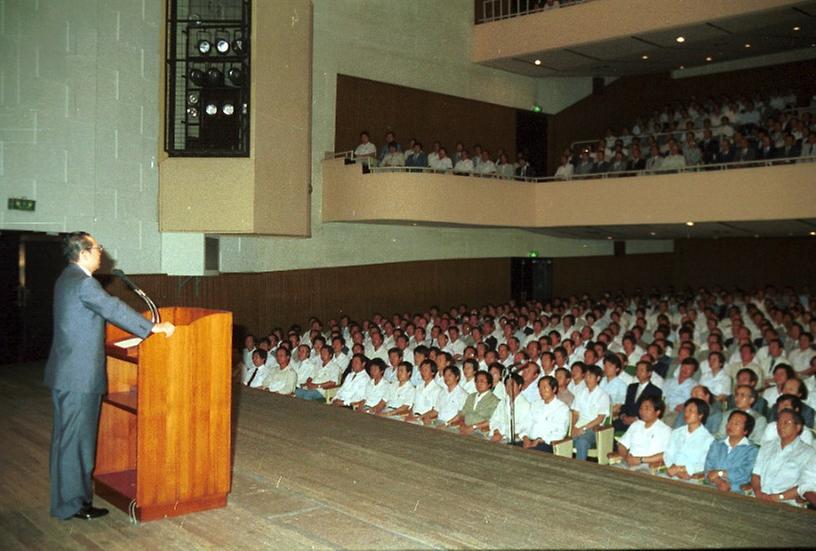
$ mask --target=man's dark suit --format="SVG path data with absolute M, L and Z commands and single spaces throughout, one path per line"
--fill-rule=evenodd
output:
M 66 520 L 92 500 L 91 474 L 94 466 L 100 402 L 107 386 L 104 347 L 104 325 L 107 320 L 140 337 L 147 337 L 154 325 L 119 300 L 106 293 L 97 280 L 90 276 L 77 264 L 70 262 L 56 281 L 54 293 L 54 336 L 45 371 L 45 382 L 52 390 L 54 417 L 50 457 L 51 515 Z
M 644 388 L 637 400 L 635 398 L 639 384 L 637 381 L 628 385 L 625 401 L 620 410 L 620 414 L 634 417 L 638 417 L 639 411 L 640 403 L 645 397 L 649 396 L 662 397 L 662 390 L 650 382 Z M 626 430 L 628 426 L 624 424 L 619 417 L 613 424 L 616 431 Z

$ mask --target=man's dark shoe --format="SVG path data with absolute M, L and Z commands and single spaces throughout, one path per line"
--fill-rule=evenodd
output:
M 73 515 L 74 518 L 89 520 L 107 515 L 109 511 L 104 508 L 96 508 L 91 505 L 93 504 L 84 504 L 82 508 L 78 512 Z

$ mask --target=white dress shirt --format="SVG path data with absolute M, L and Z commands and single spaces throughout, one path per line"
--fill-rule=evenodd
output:
M 381 401 L 386 400 L 392 386 L 382 377 L 378 383 L 375 382 L 373 378 L 369 380 L 366 386 L 364 397 L 365 401 L 364 405 L 368 407 L 373 407 L 380 403 Z
M 270 370 L 263 382 L 262 386 L 271 392 L 287 395 L 294 393 L 298 377 L 296 372 L 292 369 L 291 365 L 287 365 L 283 370 L 279 367 Z
M 506 440 L 510 440 L 510 420 L 511 416 L 509 395 L 505 395 L 494 411 L 489 421 L 489 437 L 497 430 Z M 523 395 L 519 394 L 515 401 L 514 407 L 515 419 L 515 430 L 516 434 L 523 436 L 527 434 L 529 429 L 531 405 Z
M 408 381 L 401 383 L 398 381 L 391 383 L 387 396 L 386 401 L 387 408 L 397 409 L 403 406 L 411 406 L 413 405 L 416 392 L 416 388 Z
M 364 400 L 366 390 L 370 377 L 364 369 L 358 372 L 353 371 L 349 373 L 335 396 L 335 399 L 342 401 L 344 405 L 348 405 Z
M 575 426 L 582 428 L 587 424 L 593 421 L 600 415 L 606 417 L 610 415 L 610 408 L 611 404 L 609 395 L 602 388 L 597 387 L 590 392 L 588 389 L 576 395 L 571 409 L 578 412 L 578 419 Z
M 427 382 L 423 381 L 416 387 L 413 403 L 413 413 L 417 415 L 421 415 L 428 412 L 436 406 L 437 398 L 442 389 L 433 379 Z
M 761 446 L 752 473 L 761 477 L 761 490 L 766 493 L 773 494 L 781 493 L 796 485 L 805 466 L 816 459 L 816 450 L 803 442 L 800 438 L 796 438 L 783 449 L 779 440 L 774 441 Z
M 550 444 L 551 442 L 560 440 L 566 437 L 569 428 L 570 418 L 570 409 L 565 403 L 555 397 L 548 403 L 542 399 L 533 404 L 530 411 L 530 425 L 528 436 L 531 439 L 542 439 L 545 443 Z
M 447 388 L 441 390 L 437 397 L 436 406 L 433 408 L 437 411 L 439 420 L 446 423 L 455 417 L 461 410 L 467 398 L 465 391 L 457 383 L 452 390 Z
M 644 421 L 639 419 L 631 425 L 619 440 L 620 444 L 626 447 L 630 454 L 636 457 L 647 457 L 664 452 L 669 442 L 672 433 L 672 429 L 660 420 L 656 420 L 650 427 L 647 427 Z

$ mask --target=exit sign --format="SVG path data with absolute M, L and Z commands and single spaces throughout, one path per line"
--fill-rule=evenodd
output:
M 8 198 L 8 210 L 34 211 L 36 202 L 35 200 L 23 198 Z

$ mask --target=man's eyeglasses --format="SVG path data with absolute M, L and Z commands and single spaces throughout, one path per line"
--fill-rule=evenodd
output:
M 104 247 L 101 245 L 97 245 L 90 247 L 86 250 L 93 250 L 95 249 L 100 251 L 100 252 L 104 251 Z

